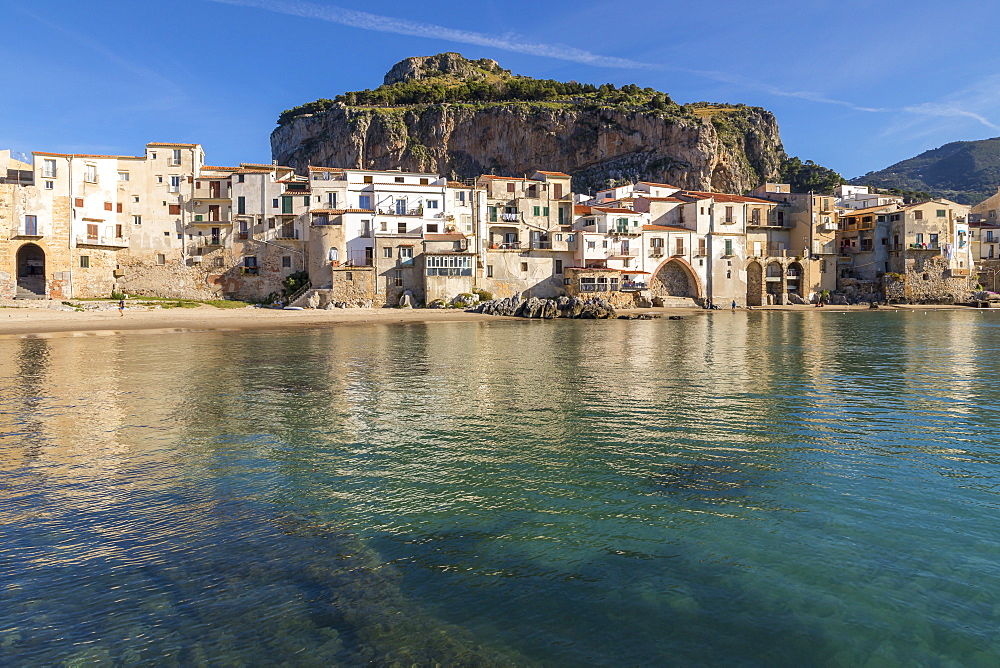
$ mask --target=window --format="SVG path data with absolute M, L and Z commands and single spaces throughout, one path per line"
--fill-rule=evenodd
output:
M 730 239 L 725 239 L 725 256 L 733 256 L 733 241 Z
M 587 243 L 587 248 L 588 250 L 592 250 L 596 249 L 596 242 L 592 240 L 588 240 Z
M 336 208 L 337 204 L 337 193 L 333 192 L 327 193 L 327 201 L 328 205 L 332 208 Z
M 373 177 L 371 176 L 364 176 L 362 181 L 366 184 L 370 184 L 373 183 Z
M 25 215 L 24 235 L 29 236 L 38 236 L 37 216 L 33 215 Z
M 464 204 L 465 200 L 465 192 L 463 191 L 458 191 L 456 194 L 456 200 L 460 203 Z
M 359 209 L 370 210 L 372 209 L 371 199 L 371 195 L 359 195 Z
M 438 200 L 434 199 L 435 200 L 427 200 L 426 204 L 428 209 L 437 209 L 438 207 Z
M 353 272 L 345 272 L 345 277 L 347 281 L 353 281 Z
M 947 211 L 945 210 L 936 210 L 936 213 L 937 217 L 946 217 L 947 215 Z
M 172 157 L 171 164 L 176 166 L 181 164 L 181 149 L 172 149 Z
M 938 243 L 939 239 L 939 235 L 936 233 L 930 233 L 929 236 L 929 243 L 932 247 L 936 247 Z
M 399 287 L 403 285 L 403 278 L 401 270 L 394 270 L 394 282 L 395 286 Z
M 516 187 L 514 183 L 513 182 L 509 182 L 505 185 L 507 185 L 507 192 L 510 193 L 514 193 Z
M 555 241 L 559 242 L 563 241 L 563 234 L 555 234 L 554 237 L 555 237 Z
M 706 244 L 706 240 L 702 238 L 698 240 L 698 255 L 703 256 L 707 254 Z
M 174 193 L 178 193 L 180 190 L 181 176 L 170 176 L 169 192 Z
M 91 183 L 97 183 L 98 181 L 97 173 L 96 169 L 96 165 L 91 164 L 87 164 L 85 167 L 85 181 Z
M 384 257 L 387 258 L 392 258 L 393 256 L 393 248 L 389 246 L 385 246 L 383 250 L 384 250 Z
M 760 209 L 755 208 L 751 210 L 751 223 L 755 225 L 760 225 Z
M 165 255 L 163 254 L 157 254 L 156 257 L 156 264 L 161 266 L 165 265 Z
M 43 177 L 52 179 L 56 177 L 57 173 L 56 160 L 52 159 L 45 159 L 43 162 Z
M 917 220 L 922 220 L 923 218 L 923 213 L 921 210 L 918 210 L 914 211 L 914 219 Z
M 533 209 L 533 215 L 536 216 L 540 216 L 541 208 L 540 206 L 534 206 Z
M 113 211 L 113 206 L 112 202 L 105 202 L 104 205 L 104 210 L 109 211 Z
M 290 196 L 281 197 L 282 201 L 282 205 L 281 209 L 282 213 L 288 214 L 293 213 L 293 198 Z
M 139 203 L 140 199 L 138 196 L 134 196 L 134 203 Z
M 54 189 L 54 182 L 52 181 L 45 181 L 44 183 L 44 187 L 46 190 L 50 190 Z
M 495 206 L 489 206 L 488 209 L 488 217 L 490 222 L 498 222 L 498 208 Z
M 397 183 L 404 183 L 404 178 L 402 177 L 394 177 L 394 182 Z
M 988 218 L 993 219 L 995 219 L 997 214 L 996 210 L 989 210 L 988 214 Z
M 428 256 L 426 260 L 426 276 L 472 276 L 471 256 L 463 255 L 461 256 Z
M 399 246 L 399 260 L 401 265 L 412 265 L 413 261 L 413 246 Z
M 567 242 L 570 243 L 574 243 L 575 241 L 575 234 L 569 234 L 567 237 Z
M 400 223 L 397 223 L 397 233 L 400 234 L 405 234 L 407 230 L 406 229 L 406 223 L 402 222 L 398 222 Z
M 257 264 L 257 260 L 256 256 L 245 256 L 243 259 L 243 273 L 247 274 L 256 275 L 260 272 Z
M 527 272 L 528 270 L 528 263 L 526 262 L 520 262 L 521 272 Z
M 224 265 L 224 258 L 222 257 L 216 257 L 214 261 L 214 266 L 219 267 L 223 267 Z
M 361 236 L 365 238 L 370 238 L 372 235 L 372 225 L 370 219 L 362 219 L 361 222 L 362 228 L 362 232 Z
M 563 272 L 563 261 L 559 259 L 558 259 L 556 260 L 555 261 L 555 268 L 554 273 L 557 274 L 562 274 Z
M 269 217 L 267 220 L 267 228 L 270 229 L 275 229 L 276 224 L 275 219 L 274 217 Z
M 168 208 L 168 215 L 180 215 L 181 211 L 181 208 L 179 204 L 170 204 Z
M 272 199 L 272 208 L 278 208 L 279 206 L 279 201 L 276 197 L 275 199 Z
M 283 269 L 284 268 L 291 268 L 292 264 L 291 262 L 292 258 L 289 256 L 282 256 L 281 260 Z
M 918 244 L 922 244 L 923 242 L 923 234 L 918 232 L 915 236 L 915 243 Z
M 151 151 L 150 156 L 152 160 L 156 160 L 157 156 L 156 152 L 152 152 Z
M 549 215 L 549 207 L 543 207 L 542 215 L 546 217 L 550 216 Z
M 675 252 L 676 255 L 684 255 L 684 239 L 681 237 L 677 237 L 675 240 L 676 247 Z
M 92 224 L 87 224 L 87 235 L 88 239 L 98 239 L 99 229 L 97 224 Z
M 426 225 L 427 229 L 427 233 L 438 233 L 439 229 L 439 225 L 436 223 L 430 223 Z
M 163 183 L 163 176 L 161 175 L 157 175 L 157 182 L 159 183 Z
M 237 213 L 243 215 L 241 214 L 246 214 L 246 200 L 245 196 L 239 196 L 237 199 Z
M 493 265 L 487 265 L 486 268 L 486 275 L 489 279 L 493 277 Z
M 80 268 L 90 268 L 90 257 L 86 255 L 81 255 L 79 259 L 80 259 Z
M 429 179 L 427 178 L 420 178 L 419 180 L 419 184 L 422 185 L 428 185 L 429 183 Z
M 74 202 L 74 206 L 78 208 L 82 208 L 84 206 L 84 202 L 83 198 L 75 198 Z
M 129 172 L 119 171 L 118 174 L 118 181 L 122 182 L 122 181 L 126 182 L 130 180 L 130 177 Z
M 237 175 L 237 182 L 240 183 L 244 183 L 245 181 L 245 176 L 244 174 L 241 174 Z
M 602 243 L 602 247 L 606 249 L 609 247 L 609 242 L 606 240 L 605 239 Z
M 123 213 L 123 203 L 120 203 L 120 202 L 116 204 L 116 213 Z

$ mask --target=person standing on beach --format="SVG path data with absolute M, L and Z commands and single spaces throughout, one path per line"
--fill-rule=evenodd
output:
M 125 316 L 124 315 L 125 303 L 124 298 L 121 298 L 119 301 L 118 307 L 120 314 L 121 317 Z
M 731 309 L 732 307 L 732 311 L 735 311 L 737 307 L 737 303 L 735 299 L 732 302 Z

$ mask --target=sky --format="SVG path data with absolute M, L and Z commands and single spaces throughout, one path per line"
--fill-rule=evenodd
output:
M 492 58 L 514 73 L 539 78 L 648 86 L 667 92 L 676 102 L 712 101 L 762 106 L 776 114 L 786 152 L 856 177 L 952 141 L 1000 137 L 1000 51 L 993 48 L 993 34 L 1000 23 L 1000 4 L 994 1 L 868 0 L 646 2 L 616 3 L 573 0 L 484 2 L 450 1 L 350 3 L 339 0 L 93 0 L 88 1 L 0 0 L 0 20 L 6 38 L 0 46 L 0 147 L 19 152 L 41 151 L 139 155 L 148 141 L 202 143 L 209 165 L 270 162 L 269 135 L 281 110 L 346 91 L 377 87 L 393 64 L 406 57 L 456 51 L 469 58 Z

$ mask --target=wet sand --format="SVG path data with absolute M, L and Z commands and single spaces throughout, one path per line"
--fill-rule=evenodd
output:
M 149 309 L 140 306 L 127 308 L 123 318 L 116 309 L 76 311 L 54 310 L 37 303 L 30 306 L 7 306 L 0 308 L 0 338 L 112 335 L 126 333 L 174 333 L 208 331 L 273 330 L 304 327 L 343 326 L 348 325 L 513 320 L 521 319 L 470 313 L 455 309 L 353 309 L 289 311 L 266 309 L 221 309 L 206 305 L 195 308 Z M 728 309 L 708 311 L 699 308 L 674 307 L 619 310 L 620 314 L 649 313 L 664 317 L 671 316 L 715 315 L 732 312 Z M 790 305 L 753 308 L 760 311 L 837 312 L 870 311 L 867 305 L 817 307 L 812 306 Z M 967 309 L 963 306 L 942 306 L 892 305 L 880 307 L 881 311 Z M 736 312 L 746 313 L 742 308 Z

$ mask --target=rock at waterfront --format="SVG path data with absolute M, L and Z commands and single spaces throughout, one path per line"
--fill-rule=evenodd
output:
M 608 319 L 616 316 L 613 306 L 604 299 L 596 298 L 586 301 L 576 297 L 561 297 L 557 299 L 542 299 L 534 297 L 527 299 L 516 297 L 496 299 L 480 303 L 466 310 L 491 315 L 521 317 L 531 319 L 577 318 L 588 319 Z
M 411 290 L 406 290 L 400 298 L 399 303 L 400 308 L 413 308 L 414 305 L 413 300 L 413 294 Z

